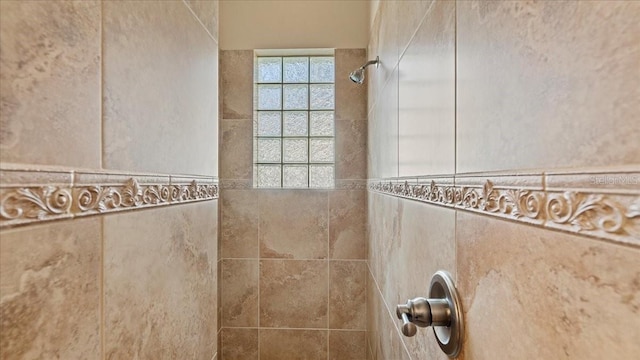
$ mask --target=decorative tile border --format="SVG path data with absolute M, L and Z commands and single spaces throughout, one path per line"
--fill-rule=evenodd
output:
M 636 171 L 610 173 L 601 172 L 581 173 L 548 173 L 505 175 L 485 174 L 459 175 L 428 180 L 423 178 L 375 180 L 368 182 L 370 191 L 447 207 L 498 217 L 556 230 L 574 233 L 640 247 L 640 172 Z
M 217 180 L 211 176 L 158 175 L 112 172 L 37 170 L 11 168 L 0 170 L 0 228 L 10 227 L 34 223 L 154 207 L 217 199 L 219 192 Z

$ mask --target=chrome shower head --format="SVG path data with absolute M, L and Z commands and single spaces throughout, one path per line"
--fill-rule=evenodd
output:
M 366 68 L 362 67 L 350 73 L 349 77 L 353 82 L 357 84 L 361 84 L 364 82 L 365 74 L 365 69 Z
M 365 76 L 365 69 L 370 65 L 371 65 L 375 64 L 377 68 L 379 65 L 379 57 L 375 57 L 377 58 L 374 60 L 369 61 L 364 65 L 361 67 L 350 73 L 349 77 L 353 82 L 357 84 L 361 84 L 364 82 Z

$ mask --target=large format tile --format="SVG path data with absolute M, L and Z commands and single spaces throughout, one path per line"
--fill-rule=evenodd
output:
M 337 190 L 329 193 L 329 257 L 332 259 L 366 259 L 367 253 L 366 223 L 367 219 L 366 210 L 366 191 L 362 190 Z
M 336 136 L 335 140 L 336 142 L 336 163 L 335 165 L 336 179 L 366 179 L 367 173 L 367 121 L 357 120 L 339 120 L 335 122 Z
M 8 162 L 86 167 L 100 167 L 100 157 L 101 102 L 100 95 L 100 2 L 96 1 L 0 1 L 0 8 L 0 94 L 2 101 L 0 108 L 0 160 Z
M 252 50 L 224 50 L 220 52 L 220 85 L 221 91 L 220 102 L 222 119 L 245 119 L 243 120 L 253 119 L 253 90 L 254 54 Z
M 260 257 L 265 258 L 325 259 L 328 255 L 328 196 L 326 191 L 298 190 L 273 190 L 259 192 L 260 241 Z
M 425 15 L 428 11 L 431 11 L 433 3 L 437 3 L 437 1 L 431 0 L 403 0 L 397 2 L 398 9 L 396 14 L 398 23 L 398 42 L 400 55 L 405 51 L 410 41 L 415 34 L 417 28 L 424 22 L 433 21 L 434 18 L 424 21 Z
M 220 243 L 221 251 L 220 256 L 223 258 L 258 258 L 259 254 L 258 229 L 258 201 L 257 192 L 253 190 L 224 190 L 221 194 L 221 236 Z
M 262 260 L 260 264 L 260 327 L 315 328 L 326 328 L 328 315 L 328 266 L 327 261 L 314 260 L 310 261 L 286 260 Z
M 100 359 L 100 266 L 101 262 L 100 247 L 100 219 L 94 218 L 56 223 L 19 229 L 2 231 L 0 237 L 0 310 L 2 325 L 0 329 L 0 359 Z
M 362 261 L 329 261 L 329 329 L 346 329 L 365 330 L 367 313 L 366 310 L 366 281 L 367 269 L 366 262 Z
M 247 329 L 223 328 L 221 335 L 221 347 L 218 358 L 221 360 L 259 360 L 258 329 Z
M 399 92 L 398 139 L 399 176 L 422 175 L 449 174 L 455 173 L 455 12 L 455 1 L 437 1 L 432 7 L 407 49 L 399 64 Z
M 482 1 L 460 1 L 457 7 L 457 172 L 537 168 L 596 166 L 615 164 L 639 164 L 640 152 L 635 144 L 640 136 L 640 122 L 636 120 L 640 109 L 640 70 L 640 42 L 637 37 L 640 32 L 640 3 L 632 1 L 605 2 L 597 1 L 486 2 Z
M 329 360 L 363 360 L 366 356 L 366 336 L 365 331 L 349 331 L 329 330 Z
M 227 327 L 253 327 L 258 326 L 259 267 L 259 260 L 244 260 L 226 259 L 222 261 L 222 275 L 220 287 L 221 295 L 222 326 Z
M 398 73 L 397 69 L 391 73 L 389 81 L 381 92 L 381 100 L 376 105 L 373 110 L 373 117 L 370 116 L 368 132 L 369 172 L 369 178 L 385 178 L 398 176 Z
M 104 50 L 103 71 L 104 109 L 103 138 L 105 146 L 103 156 L 105 168 L 156 172 L 217 175 L 217 80 L 218 72 L 217 45 L 197 21 L 183 2 L 171 1 L 119 1 L 115 2 L 104 2 Z
M 467 213 L 459 212 L 457 216 L 457 252 L 458 274 L 457 286 L 460 292 L 465 317 L 466 339 L 464 346 L 465 357 L 469 359 L 550 359 L 559 357 L 571 359 L 631 359 L 640 354 L 640 318 L 637 313 L 640 306 L 640 272 L 637 267 L 640 250 L 605 243 L 587 238 L 512 223 Z M 508 346 L 504 346 L 506 339 L 516 339 Z
M 253 168 L 253 120 L 221 120 L 220 125 L 221 134 L 220 153 L 220 164 L 219 175 L 221 179 L 240 179 L 251 180 Z
M 219 14 L 219 0 L 186 0 L 186 4 L 191 8 L 194 13 L 202 23 L 206 29 L 215 40 L 219 43 L 218 38 Z
M 260 360 L 280 360 L 284 359 L 291 360 L 327 360 L 327 351 L 328 335 L 326 330 L 292 330 L 260 329 Z
M 105 358 L 110 359 L 143 358 L 171 359 L 182 358 L 210 360 L 216 351 L 217 309 L 217 255 L 216 236 L 217 200 L 193 204 L 107 216 L 104 220 L 104 276 Z
M 336 120 L 365 120 L 367 117 L 367 82 L 361 84 L 357 84 L 350 80 L 349 74 L 353 71 L 364 65 L 367 61 L 366 49 L 335 49 L 335 56 L 335 117 Z

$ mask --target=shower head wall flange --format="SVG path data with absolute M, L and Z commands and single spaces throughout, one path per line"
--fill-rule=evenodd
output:
M 350 73 L 349 78 L 354 82 L 357 84 L 361 84 L 364 82 L 365 76 L 365 69 L 370 65 L 371 65 L 375 64 L 377 69 L 379 66 L 379 57 L 377 56 L 375 60 L 371 60 L 366 63 L 361 67 Z

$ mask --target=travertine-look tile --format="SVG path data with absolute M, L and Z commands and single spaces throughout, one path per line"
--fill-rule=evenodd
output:
M 548 359 L 560 357 L 571 359 L 634 358 L 640 351 L 640 318 L 638 314 L 640 300 L 638 261 L 640 251 L 583 237 L 545 230 L 466 213 L 460 211 L 457 216 L 457 249 L 458 277 L 457 282 L 465 315 L 466 339 L 464 346 L 465 357 L 469 359 L 514 359 L 525 358 Z M 503 341 L 508 338 L 515 339 L 506 348 Z M 487 331 L 487 323 L 491 323 L 491 331 Z
M 217 77 L 218 51 L 217 46 L 183 2 L 173 1 L 108 1 L 103 3 L 104 13 L 103 45 L 104 57 L 103 75 L 104 103 L 104 167 L 118 169 L 155 172 L 217 175 Z
M 365 76 L 365 82 L 360 85 L 355 83 L 349 79 L 349 74 L 353 71 L 362 66 L 367 62 L 366 49 L 335 49 L 335 120 L 365 120 L 367 116 L 367 76 Z M 369 71 L 375 66 L 368 67 Z
M 367 271 L 366 262 L 362 261 L 329 261 L 329 329 L 347 329 L 366 330 L 366 308 L 362 305 L 366 303 L 366 275 Z
M 220 256 L 223 258 L 258 258 L 259 253 L 258 230 L 258 195 L 256 191 L 250 190 L 224 190 L 221 194 L 221 251 Z
M 327 261 L 314 260 L 310 261 L 284 260 L 261 260 L 260 265 L 260 326 L 267 327 L 314 328 L 326 328 L 327 324 L 328 302 L 328 268 Z
M 219 359 L 224 360 L 259 360 L 258 339 L 258 329 L 245 329 L 223 328 L 221 333 L 222 343 Z
M 427 12 L 432 10 L 432 5 L 439 2 L 438 1 L 428 0 L 405 0 L 397 2 L 398 10 L 397 9 L 398 35 L 398 42 L 400 55 L 402 55 L 416 31 L 416 30 L 422 23 L 435 20 L 432 17 L 425 21 L 423 21 Z M 451 3 L 455 6 L 454 2 Z
M 1 1 L 0 6 L 0 80 L 0 161 L 36 164 L 51 164 L 82 167 L 100 167 L 100 157 L 101 102 L 100 95 L 100 1 L 63 2 Z
M 328 255 L 328 196 L 326 191 L 298 190 L 273 190 L 259 192 L 260 241 L 260 257 L 265 258 L 325 259 Z
M 217 200 L 198 203 L 104 217 L 104 245 L 105 249 L 104 272 L 105 342 L 106 359 L 151 358 L 177 359 L 182 358 L 210 360 L 216 351 L 217 307 L 217 269 L 216 224 Z
M 399 140 L 399 176 L 449 174 L 455 173 L 455 5 L 454 1 L 437 1 L 433 5 L 399 63 L 399 75 L 398 102 Z M 413 3 L 401 1 L 400 4 Z
M 389 81 L 381 92 L 381 98 L 385 99 L 377 104 L 374 109 L 373 123 L 369 122 L 369 133 L 368 150 L 370 153 L 370 163 L 373 168 L 370 174 L 370 178 L 377 178 L 398 177 L 398 140 L 398 73 L 397 69 L 391 73 Z
M 339 120 L 335 122 L 336 134 L 336 154 L 335 175 L 336 179 L 366 179 L 367 173 L 367 122 L 360 120 Z
M 324 330 L 287 330 L 261 329 L 259 334 L 260 338 L 260 360 L 280 360 L 284 359 L 291 360 L 327 360 L 328 331 Z
M 218 38 L 218 28 L 219 0 L 186 0 L 186 4 L 191 8 L 194 13 L 203 24 L 212 37 L 219 43 Z
M 366 259 L 367 254 L 366 221 L 366 191 L 362 190 L 337 190 L 329 193 L 329 255 L 331 259 Z
M 100 246 L 100 220 L 96 218 L 62 222 L 0 232 L 0 310 L 2 325 L 0 329 L 0 359 L 49 359 L 53 358 L 76 359 L 100 359 Z
M 329 360 L 362 360 L 366 358 L 366 338 L 365 331 L 347 331 L 329 330 Z
M 366 289 L 367 293 L 367 302 L 366 307 L 367 311 L 366 326 L 367 346 L 371 353 L 372 359 L 376 359 L 376 349 L 378 345 L 380 326 L 380 321 L 379 317 L 380 311 L 380 300 L 381 298 L 378 294 L 377 286 L 372 275 L 368 268 L 367 275 Z
M 252 179 L 253 159 L 253 120 L 222 120 L 220 123 L 221 134 L 220 155 L 220 179 Z
M 635 144 L 640 136 L 640 124 L 637 120 L 640 104 L 637 100 L 640 96 L 640 63 L 638 34 L 640 30 L 640 3 L 632 1 L 608 2 L 589 1 L 504 2 L 462 1 L 457 3 L 457 172 L 463 172 L 531 168 L 602 166 L 613 164 L 639 164 L 640 152 Z
M 455 210 L 408 200 L 399 200 L 400 206 L 400 235 L 397 241 L 391 245 L 391 252 L 386 254 L 381 261 L 387 265 L 383 273 L 389 278 L 382 290 L 388 305 L 394 306 L 416 297 L 427 297 L 431 277 L 437 270 L 446 270 L 456 279 Z M 414 337 L 403 339 L 412 358 L 447 359 L 446 355 L 440 350 L 431 329 L 421 329 Z M 394 324 L 400 329 L 401 323 L 398 319 Z
M 369 236 L 368 253 L 368 259 L 371 272 L 378 282 L 381 289 L 385 288 L 387 280 L 385 273 L 388 268 L 387 262 L 394 246 L 398 247 L 397 242 L 401 241 L 400 238 L 400 224 L 401 216 L 399 208 L 399 199 L 395 197 L 387 196 L 371 192 L 368 192 L 368 232 Z
M 254 54 L 252 50 L 224 50 L 220 52 L 220 83 L 221 93 L 220 100 L 222 119 L 253 119 L 253 74 L 254 70 L 253 66 Z
M 259 264 L 259 260 L 246 260 L 224 259 L 222 262 L 221 297 L 222 317 L 222 326 L 227 327 L 251 327 L 258 326 Z
M 399 3 L 398 1 L 380 1 L 378 12 L 380 18 L 379 33 L 371 35 L 377 37 L 377 47 L 376 52 L 368 55 L 372 59 L 379 55 L 380 63 L 378 67 L 371 67 L 367 68 L 367 75 L 376 72 L 371 78 L 376 83 L 369 82 L 374 85 L 374 89 L 378 95 L 381 102 L 385 102 L 389 97 L 382 93 L 386 83 L 391 79 L 398 62 L 399 54 L 398 31 L 398 22 L 401 20 L 397 18 Z

